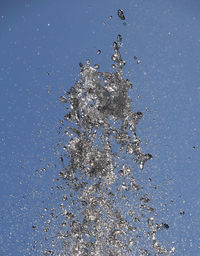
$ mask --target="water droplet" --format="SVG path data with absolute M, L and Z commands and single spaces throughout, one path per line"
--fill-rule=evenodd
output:
M 60 96 L 60 100 L 59 98 L 60 102 L 65 103 L 67 102 L 67 98 L 66 100 L 65 96 Z
M 166 223 L 164 223 L 162 224 L 165 229 L 169 229 L 169 225 Z
M 141 64 L 141 60 L 137 60 L 137 64 Z
M 125 18 L 123 10 L 119 9 L 118 12 L 118 16 L 121 20 L 125 20 Z
M 117 45 L 119 49 L 122 45 L 122 37 L 119 33 L 118 35 L 117 38 Z
M 63 150 L 66 151 L 67 151 L 67 146 L 63 146 Z
M 118 45 L 115 41 L 113 44 L 113 47 L 116 52 L 118 49 Z
M 175 247 L 172 247 L 170 251 L 170 253 L 174 253 L 175 251 Z
M 117 54 L 113 54 L 111 58 L 113 61 L 116 61 L 118 56 Z
M 95 69 L 99 69 L 101 67 L 97 64 L 95 64 L 94 67 Z
M 117 41 L 121 43 L 122 41 L 122 36 L 119 34 L 118 33 L 117 40 Z
M 97 55 L 101 54 L 101 50 L 98 50 L 97 53 Z
M 139 167 L 142 171 L 144 167 L 144 162 L 141 162 L 139 166 Z
M 88 59 L 86 59 L 86 65 L 90 66 L 88 65 L 90 65 L 90 60 Z

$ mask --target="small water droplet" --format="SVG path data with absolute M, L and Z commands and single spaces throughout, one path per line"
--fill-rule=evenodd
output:
M 98 50 L 97 53 L 97 55 L 101 54 L 101 50 Z

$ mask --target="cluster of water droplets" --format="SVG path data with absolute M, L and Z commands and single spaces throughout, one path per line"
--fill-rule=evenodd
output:
M 146 161 L 152 158 L 151 154 L 143 153 L 140 144 L 140 140 L 136 133 L 136 127 L 142 116 L 142 112 L 133 112 L 132 107 L 133 103 L 127 92 L 133 87 L 129 80 L 123 78 L 123 67 L 125 63 L 120 54 L 120 49 L 122 42 L 122 38 L 119 34 L 113 45 L 114 52 L 112 56 L 114 72 L 98 72 L 99 65 L 92 67 L 89 59 L 84 66 L 81 62 L 81 79 L 64 95 L 60 97 L 60 101 L 66 105 L 66 114 L 61 123 L 63 131 L 63 151 L 61 157 L 61 169 L 59 174 L 62 184 L 63 197 L 60 206 L 59 220 L 61 219 L 59 230 L 52 241 L 51 247 L 43 251 L 44 255 L 102 256 L 143 255 L 168 255 L 174 252 L 174 247 L 168 249 L 160 245 L 156 236 L 158 231 L 170 228 L 167 223 L 157 224 L 154 219 L 157 214 L 151 204 L 151 197 L 137 179 L 139 171 L 141 176 Z M 51 217 L 55 219 L 55 214 L 51 212 Z M 117 12 L 123 19 L 122 12 Z

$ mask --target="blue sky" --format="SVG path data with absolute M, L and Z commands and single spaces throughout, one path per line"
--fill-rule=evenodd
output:
M 174 242 L 177 248 L 175 255 L 199 255 L 200 246 L 199 235 L 199 199 L 200 195 L 199 166 L 199 134 L 200 113 L 199 109 L 200 95 L 199 73 L 200 69 L 200 4 L 196 1 L 149 1 L 129 0 L 75 1 L 54 1 L 50 0 L 39 1 L 0 1 L 0 36 L 1 40 L 0 59 L 0 169 L 0 201 L 1 205 L 0 216 L 0 255 L 35 255 L 31 250 L 32 226 L 35 222 L 39 223 L 38 216 L 46 206 L 54 207 L 58 205 L 57 192 L 49 192 L 53 183 L 52 178 L 58 174 L 54 164 L 58 163 L 57 151 L 59 120 L 63 118 L 64 109 L 58 100 L 64 89 L 69 89 L 79 77 L 79 64 L 89 58 L 92 64 L 99 63 L 101 71 L 111 71 L 112 42 L 116 39 L 117 34 L 121 34 L 123 38 L 122 56 L 126 63 L 125 74 L 133 83 L 132 97 L 135 109 L 143 112 L 144 116 L 138 127 L 138 131 L 144 151 L 150 152 L 154 157 L 148 164 L 148 173 L 158 188 L 158 195 L 154 199 L 161 209 L 166 202 L 168 211 L 162 214 L 168 219 L 170 228 L 165 238 L 168 244 Z M 123 9 L 126 17 L 126 25 L 116 16 L 119 8 Z M 136 63 L 134 56 L 141 60 L 141 64 Z M 41 169 L 42 178 L 35 171 Z M 180 216 L 180 210 L 184 210 L 186 215 Z M 102 54 L 96 54 L 99 48 Z

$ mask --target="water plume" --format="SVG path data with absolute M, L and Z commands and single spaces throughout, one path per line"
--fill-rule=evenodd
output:
M 174 248 L 168 249 L 160 245 L 157 239 L 158 224 L 154 220 L 156 213 L 151 203 L 151 196 L 140 183 L 138 177 L 142 176 L 143 169 L 146 162 L 152 158 L 151 153 L 144 153 L 140 146 L 140 140 L 137 135 L 136 128 L 143 115 L 140 111 L 134 112 L 132 109 L 133 103 L 128 93 L 133 86 L 129 80 L 123 78 L 123 69 L 125 62 L 121 56 L 120 50 L 122 42 L 122 36 L 118 35 L 113 47 L 114 52 L 112 58 L 115 71 L 111 72 L 100 72 L 96 64 L 93 68 L 88 59 L 84 65 L 80 62 L 81 72 L 81 77 L 67 93 L 60 97 L 60 101 L 66 105 L 66 112 L 62 125 L 64 130 L 63 145 L 63 151 L 60 157 L 61 165 L 59 176 L 63 183 L 63 200 L 60 206 L 60 215 L 62 219 L 62 224 L 58 233 L 52 243 L 52 248 L 44 250 L 43 255 L 103 256 L 142 255 L 168 255 L 174 252 Z M 163 223 L 160 229 L 167 229 L 169 224 Z M 58 242 L 61 245 L 58 250 Z

